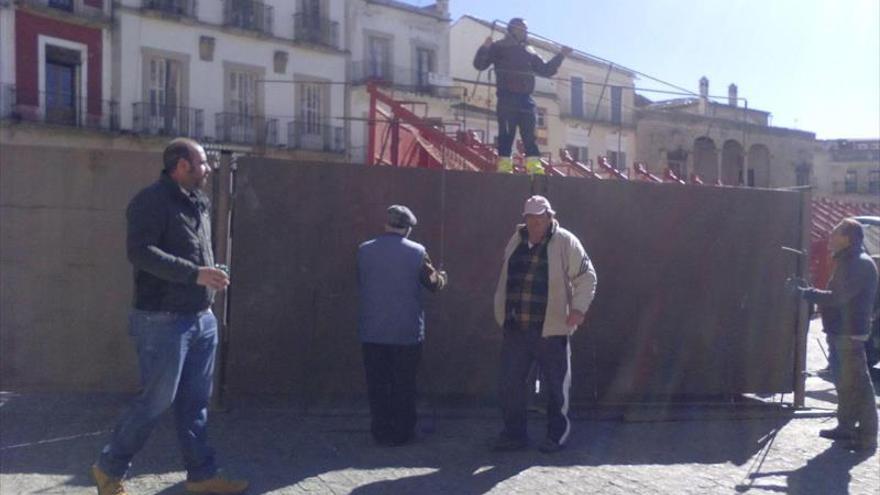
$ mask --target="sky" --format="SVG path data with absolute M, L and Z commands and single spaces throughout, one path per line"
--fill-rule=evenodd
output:
M 450 0 L 453 21 L 466 13 L 489 21 L 506 20 L 517 16 L 526 18 L 530 31 L 558 42 L 693 91 L 698 92 L 698 80 L 705 75 L 710 81 L 710 95 L 726 96 L 729 83 L 738 85 L 739 96 L 748 99 L 748 107 L 771 112 L 771 125 L 815 132 L 818 139 L 859 138 L 880 138 L 880 0 L 485 0 Z M 636 87 L 667 89 L 647 79 L 636 80 Z M 655 94 L 642 93 L 653 100 L 670 98 Z M 434 1 L 415 1 L 420 6 Z

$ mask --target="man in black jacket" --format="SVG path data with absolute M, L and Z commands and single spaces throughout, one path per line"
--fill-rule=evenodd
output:
M 493 42 L 491 35 L 478 50 L 473 61 L 473 66 L 481 71 L 494 64 L 496 78 L 497 100 L 496 110 L 498 125 L 498 172 L 509 173 L 513 171 L 511 156 L 513 142 L 518 127 L 526 152 L 526 171 L 531 174 L 543 174 L 544 170 L 540 160 L 540 152 L 536 144 L 535 129 L 536 122 L 535 103 L 531 96 L 535 86 L 535 75 L 550 77 L 556 74 L 565 56 L 571 53 L 571 48 L 565 47 L 556 56 L 546 63 L 528 43 L 528 30 L 526 22 L 521 18 L 512 18 L 508 24 L 508 34 L 501 40 Z
M 830 351 L 830 364 L 838 396 L 837 428 L 819 431 L 821 437 L 843 441 L 846 448 L 853 450 L 877 450 L 878 419 L 873 390 L 866 360 L 864 344 L 869 335 L 871 314 L 878 283 L 878 271 L 873 261 L 862 248 L 864 234 L 861 226 L 855 219 L 844 219 L 832 232 L 829 241 L 829 249 L 833 254 L 833 274 L 828 283 L 828 290 L 809 288 L 801 289 L 802 295 L 807 301 L 818 304 L 822 315 L 823 330 L 827 335 Z
M 215 352 L 218 340 L 216 319 L 211 310 L 215 293 L 228 287 L 229 279 L 224 271 L 215 267 L 211 242 L 209 198 L 202 191 L 210 171 L 205 151 L 197 142 L 183 137 L 170 142 L 163 154 L 164 167 L 159 180 L 141 191 L 132 199 L 127 210 L 127 254 L 134 268 L 134 297 L 128 327 L 138 355 L 142 390 L 116 425 L 111 439 L 91 469 L 100 495 L 121 495 L 125 493 L 122 482 L 134 455 L 142 448 L 162 413 L 173 406 L 178 438 L 187 474 L 186 491 L 193 493 L 239 494 L 247 488 L 248 482 L 227 479 L 219 474 L 213 451 L 207 444 L 207 409 L 212 387 Z

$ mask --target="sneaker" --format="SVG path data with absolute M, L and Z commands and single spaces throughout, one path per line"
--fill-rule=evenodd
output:
M 499 157 L 497 161 L 497 171 L 500 173 L 513 173 L 514 166 L 511 157 Z
M 121 478 L 114 478 L 105 472 L 95 463 L 91 468 L 91 475 L 97 487 L 99 495 L 127 495 Z
M 497 438 L 493 443 L 490 450 L 497 452 L 506 452 L 522 450 L 527 448 L 527 441 L 523 439 L 515 439 L 502 435 Z
M 836 440 L 852 440 L 855 438 L 855 434 L 853 431 L 840 428 L 841 427 L 835 427 L 837 428 L 820 430 L 819 436 L 827 439 Z
M 541 162 L 541 158 L 536 156 L 531 156 L 526 158 L 526 170 L 528 174 L 537 175 L 544 175 L 545 171 L 543 166 Z
M 549 438 L 545 438 L 545 440 L 539 445 L 538 450 L 543 453 L 552 453 L 557 452 L 565 448 L 565 444 L 561 444 Z
M 185 490 L 190 493 L 213 494 L 217 495 L 236 494 L 242 493 L 249 487 L 249 482 L 242 480 L 232 480 L 225 478 L 219 471 L 214 477 L 200 481 L 195 482 L 185 481 Z

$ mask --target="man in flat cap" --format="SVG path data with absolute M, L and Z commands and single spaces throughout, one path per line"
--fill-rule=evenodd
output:
M 565 445 L 570 431 L 568 412 L 571 375 L 570 362 L 570 337 L 582 322 L 595 294 L 597 278 L 592 263 L 577 237 L 559 225 L 549 201 L 545 197 L 535 195 L 525 202 L 523 214 L 525 223 L 518 225 L 507 245 L 495 294 L 495 318 L 503 333 L 500 379 L 500 392 L 504 429 L 493 445 L 494 450 L 502 451 L 523 449 L 528 445 L 527 420 L 528 377 L 534 363 L 538 364 L 548 397 L 546 438 L 538 448 L 547 453 L 558 451 Z
M 433 266 L 424 246 L 407 238 L 417 223 L 416 217 L 406 206 L 393 205 L 388 208 L 384 234 L 360 245 L 357 256 L 359 287 L 359 337 L 362 347 L 371 416 L 371 430 L 374 440 L 381 445 L 403 445 L 413 440 L 416 421 L 416 374 L 420 360 L 425 332 L 424 313 L 422 305 L 423 288 L 436 292 L 445 287 L 448 275 Z

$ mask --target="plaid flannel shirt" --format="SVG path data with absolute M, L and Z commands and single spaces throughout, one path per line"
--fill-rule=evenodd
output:
M 548 278 L 548 258 L 547 251 L 548 243 L 556 229 L 551 230 L 539 244 L 529 247 L 527 230 L 524 226 L 520 231 L 521 241 L 511 256 L 508 262 L 507 294 L 505 312 L 506 316 L 505 328 L 512 330 L 524 330 L 541 331 L 545 318 L 547 306 L 549 285 Z

